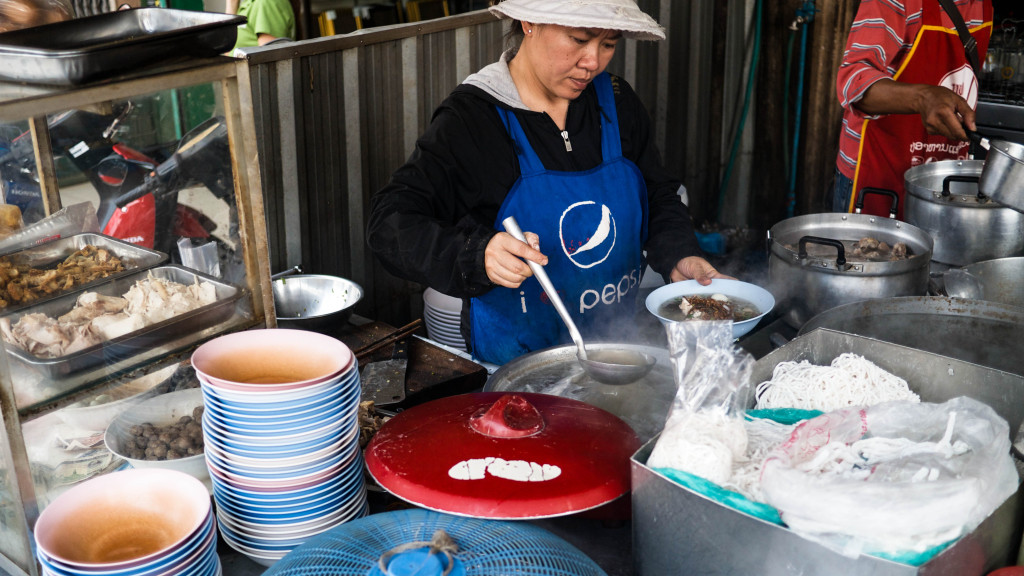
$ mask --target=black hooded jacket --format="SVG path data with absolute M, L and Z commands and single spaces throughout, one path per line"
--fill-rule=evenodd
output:
M 388 272 L 455 297 L 466 298 L 481 295 L 493 287 L 484 268 L 485 247 L 500 225 L 495 221 L 503 200 L 521 173 L 513 143 L 496 110 L 496 106 L 513 109 L 530 142 L 547 169 L 562 171 L 583 171 L 602 163 L 600 109 L 593 84 L 569 105 L 565 128 L 573 151 L 568 151 L 556 123 L 545 113 L 511 108 L 477 86 L 462 83 L 442 102 L 407 162 L 393 174 L 390 182 L 373 196 L 367 232 L 368 244 Z M 623 155 L 638 166 L 646 181 L 649 203 L 649 237 L 644 247 L 651 269 L 666 277 L 681 258 L 701 254 L 689 214 L 677 193 L 681 182 L 667 172 L 654 145 L 649 115 L 632 88 L 622 79 L 612 75 Z

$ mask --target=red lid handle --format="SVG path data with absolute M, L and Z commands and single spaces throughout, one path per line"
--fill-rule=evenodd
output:
M 470 419 L 470 426 L 477 432 L 487 436 L 502 438 L 519 438 L 535 435 L 544 429 L 545 423 L 541 414 L 528 400 L 518 394 L 507 394 L 500 397 L 495 403 L 473 415 Z

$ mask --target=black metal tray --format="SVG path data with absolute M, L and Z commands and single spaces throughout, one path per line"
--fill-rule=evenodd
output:
M 56 358 L 42 358 L 9 343 L 5 343 L 8 354 L 33 369 L 55 379 L 105 364 L 112 364 L 147 350 L 161 346 L 183 336 L 200 333 L 204 329 L 228 320 L 234 313 L 234 303 L 245 294 L 240 287 L 178 265 L 167 265 L 138 272 L 95 287 L 91 291 L 108 296 L 122 296 L 138 281 L 151 276 L 184 284 L 191 284 L 197 281 L 212 283 L 216 292 L 216 301 L 212 303 L 99 344 Z M 74 307 L 81 292 L 61 297 L 39 305 L 33 306 L 5 317 L 13 326 L 24 314 L 41 313 L 54 318 L 66 313 Z
M 108 13 L 7 32 L 0 34 L 0 79 L 12 81 L 62 86 L 77 85 L 128 73 L 144 67 L 196 58 L 214 57 L 233 49 L 237 36 L 237 27 L 246 22 L 245 16 L 160 8 L 139 8 Z
M 0 310 L 0 316 L 42 303 L 73 292 L 80 292 L 93 286 L 160 265 L 168 259 L 168 255 L 161 252 L 149 249 L 98 233 L 81 233 L 5 254 L 0 257 L 16 265 L 26 265 L 33 268 L 42 269 L 54 268 L 72 254 L 88 245 L 107 250 L 122 261 L 124 270 L 68 289 L 43 296 L 31 302 L 23 304 L 12 304 Z

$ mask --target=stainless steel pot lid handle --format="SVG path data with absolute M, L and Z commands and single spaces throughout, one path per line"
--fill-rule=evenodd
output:
M 836 268 L 842 270 L 846 263 L 845 252 L 845 248 L 841 241 L 833 239 L 808 235 L 800 238 L 798 242 L 798 258 L 803 260 L 808 258 L 807 245 L 809 243 L 831 246 L 837 249 Z
M 969 139 L 979 145 L 986 150 L 990 150 L 990 140 L 976 131 L 968 130 L 965 129 Z
M 886 189 L 870 187 L 863 187 L 856 196 L 855 207 L 855 213 L 861 215 L 865 198 L 868 193 L 888 196 L 891 200 L 891 204 L 889 218 L 895 219 L 898 212 L 899 196 L 895 191 Z

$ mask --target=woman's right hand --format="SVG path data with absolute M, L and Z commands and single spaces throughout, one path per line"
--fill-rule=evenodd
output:
M 487 244 L 484 257 L 487 276 L 494 284 L 508 288 L 518 288 L 525 279 L 533 275 L 529 266 L 524 259 L 533 261 L 543 266 L 547 264 L 548 260 L 546 256 L 539 251 L 539 236 L 531 232 L 524 232 L 527 243 L 522 242 L 505 232 L 498 232 Z

